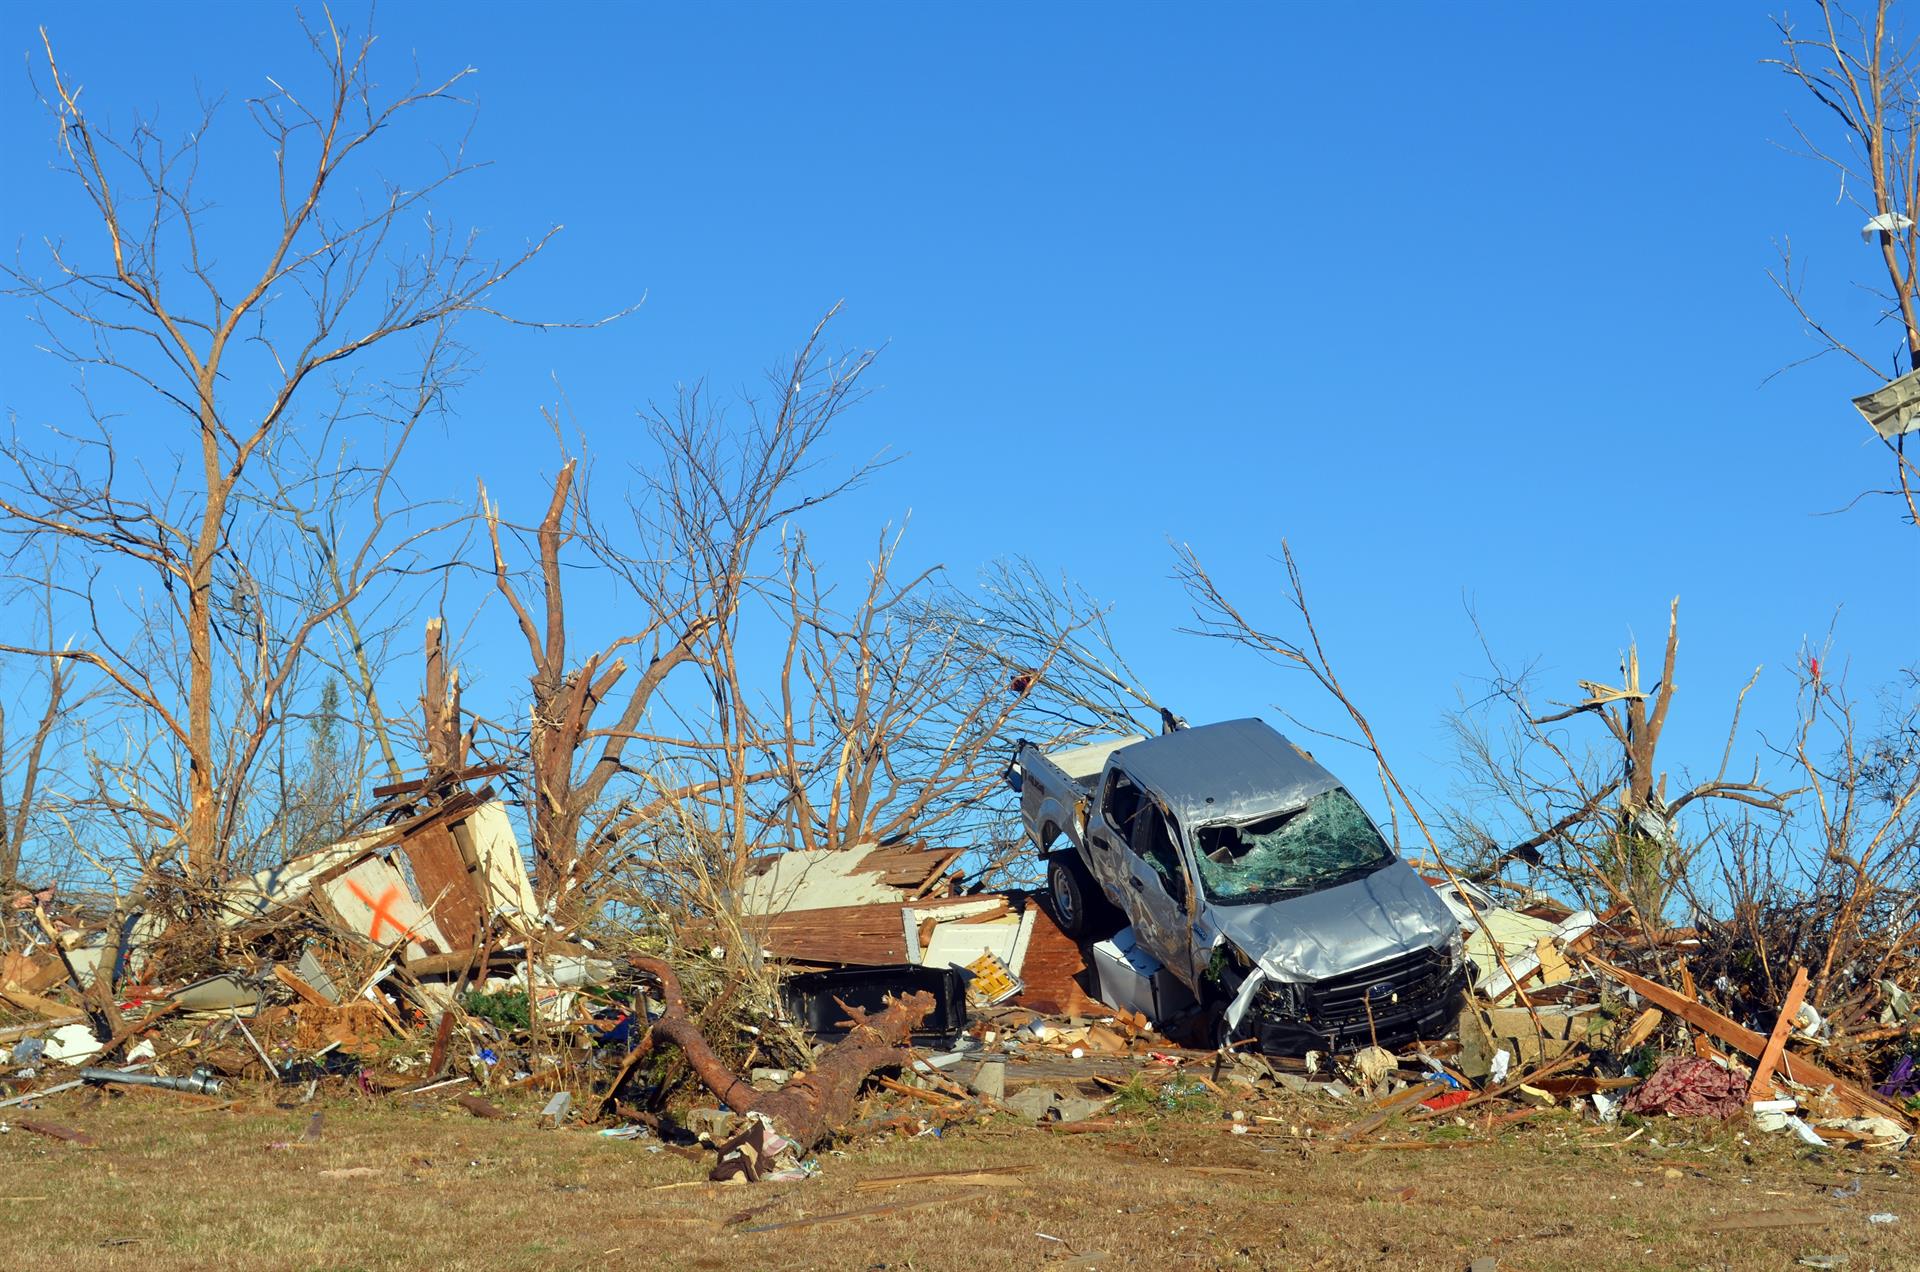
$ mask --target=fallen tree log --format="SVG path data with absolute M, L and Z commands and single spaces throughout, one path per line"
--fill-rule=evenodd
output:
M 936 1008 L 935 998 L 922 990 L 891 1000 L 881 1013 L 870 1016 L 862 1009 L 847 1008 L 852 1028 L 843 1040 L 821 1054 L 817 1066 L 770 1093 L 756 1090 L 726 1066 L 688 1015 L 677 975 L 664 960 L 631 955 L 630 963 L 659 986 L 664 1013 L 650 1025 L 648 1038 L 677 1046 L 703 1084 L 733 1112 L 761 1114 L 804 1154 L 852 1120 L 854 1104 L 866 1079 L 879 1070 L 899 1067 L 911 1059 L 907 1043 L 912 1032 Z

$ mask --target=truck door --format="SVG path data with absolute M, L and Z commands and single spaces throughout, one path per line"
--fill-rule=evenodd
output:
M 1128 871 L 1122 885 L 1128 894 L 1127 908 L 1134 921 L 1136 940 L 1165 965 L 1179 979 L 1197 992 L 1187 909 L 1188 881 L 1170 819 L 1162 808 L 1150 801 L 1145 801 L 1133 820 L 1125 863 Z
M 1137 920 L 1134 896 L 1130 887 L 1129 844 L 1135 822 L 1145 802 L 1143 791 L 1118 768 L 1109 768 L 1100 790 L 1096 806 L 1088 819 L 1086 831 L 1088 865 L 1106 894 L 1125 911 L 1130 921 Z

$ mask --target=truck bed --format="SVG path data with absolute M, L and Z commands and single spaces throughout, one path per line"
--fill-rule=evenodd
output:
M 1115 751 L 1143 740 L 1143 735 L 1128 735 L 1116 738 L 1105 739 L 1082 745 L 1043 752 L 1034 751 L 1062 775 L 1075 787 L 1083 792 L 1089 790 L 1104 768 L 1109 757 Z
M 1138 734 L 1046 751 L 1030 744 L 1023 744 L 1015 757 L 1021 774 L 1021 808 L 1026 827 L 1037 848 L 1045 852 L 1052 838 L 1048 830 L 1064 833 L 1077 844 L 1080 831 L 1075 811 L 1093 791 L 1110 755 L 1120 749 L 1143 739 Z

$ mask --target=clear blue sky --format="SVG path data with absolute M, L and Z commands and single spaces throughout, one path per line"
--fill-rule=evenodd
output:
M 474 64 L 481 107 L 474 147 L 494 164 L 445 204 L 507 246 L 560 221 L 567 230 L 511 297 L 524 314 L 579 317 L 646 298 L 631 320 L 585 336 L 469 329 L 483 366 L 417 479 L 468 499 L 476 466 L 511 509 L 531 518 L 552 450 L 535 413 L 562 381 L 583 425 L 616 455 L 637 406 L 692 378 L 745 386 L 839 298 L 846 344 L 885 344 L 874 398 L 849 417 L 836 445 L 848 461 L 889 446 L 908 458 L 826 514 L 820 537 L 853 566 L 881 521 L 912 511 L 912 554 L 968 575 L 983 559 L 1023 552 L 1112 602 L 1123 643 L 1159 694 L 1196 719 L 1288 706 L 1327 721 L 1307 685 L 1173 632 L 1186 616 L 1166 540 L 1191 541 L 1250 610 L 1282 619 L 1269 555 L 1291 538 L 1343 674 L 1413 783 L 1441 795 L 1448 747 L 1438 720 L 1484 669 L 1463 602 L 1471 597 L 1497 649 L 1570 694 L 1575 676 L 1609 679 L 1629 634 L 1657 643 L 1670 595 L 1682 596 L 1682 686 L 1665 752 L 1672 763 L 1716 761 L 1733 692 L 1757 663 L 1769 667 L 1748 719 L 1781 735 L 1795 650 L 1840 612 L 1839 649 L 1866 690 L 1914 659 L 1920 619 L 1920 541 L 1884 500 L 1823 517 L 1887 478 L 1886 458 L 1845 399 L 1874 385 L 1836 360 L 1761 381 L 1812 347 L 1766 277 L 1776 238 L 1791 235 L 1817 298 L 1857 333 L 1873 315 L 1848 282 L 1873 264 L 1829 176 L 1774 146 L 1802 101 L 1759 61 L 1772 50 L 1767 6 L 1754 4 L 1102 6 L 387 4 L 379 16 L 390 73 L 411 50 L 428 72 Z M 289 7 L 276 4 L 71 6 L 13 0 L 0 15 L 0 151 L 8 173 L 0 220 L 7 247 L 74 230 L 70 197 L 44 172 L 50 133 L 21 68 L 44 21 L 95 110 L 154 104 L 179 127 L 193 86 L 232 93 L 226 143 L 253 145 L 237 100 L 304 61 Z M 0 404 L 29 425 L 64 410 L 65 372 L 39 355 L 16 307 L 0 330 Z M 520 691 L 505 614 L 491 609 L 468 652 L 492 694 Z

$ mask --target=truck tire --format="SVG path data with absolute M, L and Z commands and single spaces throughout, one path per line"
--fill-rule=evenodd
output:
M 1048 890 L 1050 905 L 1056 922 L 1064 933 L 1077 941 L 1104 939 L 1124 925 L 1123 916 L 1106 898 L 1073 850 L 1061 850 L 1048 855 Z

